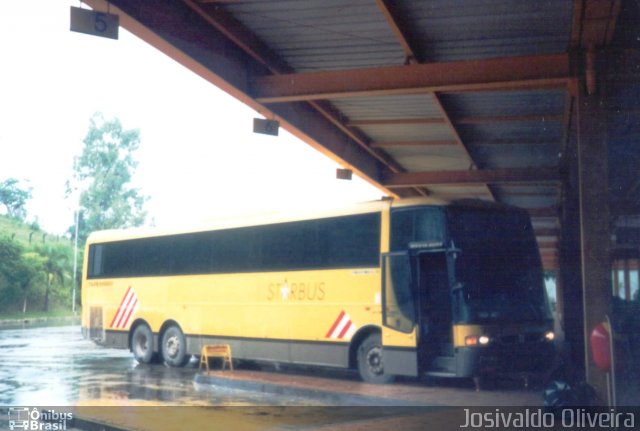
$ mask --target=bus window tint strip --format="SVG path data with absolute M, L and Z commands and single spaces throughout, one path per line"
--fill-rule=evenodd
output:
M 220 273 L 284 271 L 340 268 L 379 267 L 380 239 L 380 213 L 356 215 L 232 229 L 128 240 L 91 245 L 89 253 L 90 260 L 88 278 L 101 278 Z

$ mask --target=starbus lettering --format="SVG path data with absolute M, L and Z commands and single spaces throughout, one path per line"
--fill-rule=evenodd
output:
M 308 283 L 300 282 L 284 283 L 272 283 L 268 285 L 267 300 L 271 301 L 279 298 L 283 301 L 323 301 L 325 297 L 325 282 L 314 282 Z
M 315 300 L 322 301 L 325 295 L 324 288 L 324 283 L 320 282 L 321 283 L 291 283 L 291 295 L 292 299 L 301 300 L 299 301 L 306 300 L 312 301 Z

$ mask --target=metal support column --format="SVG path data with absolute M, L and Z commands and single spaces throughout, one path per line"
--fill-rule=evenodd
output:
M 562 296 L 561 306 L 562 322 L 565 343 L 561 345 L 563 355 L 570 365 L 567 370 L 573 372 L 571 378 L 583 378 L 585 372 L 584 355 L 585 343 L 583 331 L 584 323 L 580 242 L 579 188 L 577 126 L 574 121 L 565 156 L 565 168 L 566 176 L 563 183 L 562 208 L 560 220 L 561 234 L 559 248 L 559 277 L 562 287 L 558 294 Z M 578 115 L 576 111 L 574 118 Z
M 608 182 L 607 115 L 600 103 L 601 99 L 596 95 L 578 94 L 578 156 L 580 232 L 583 304 L 584 308 L 584 339 L 588 340 L 591 332 L 595 326 L 605 320 L 605 315 L 610 314 L 611 302 L 610 221 L 608 203 Z M 592 359 L 588 341 L 584 348 L 587 381 L 593 386 L 604 403 L 607 399 L 606 375 L 597 368 Z

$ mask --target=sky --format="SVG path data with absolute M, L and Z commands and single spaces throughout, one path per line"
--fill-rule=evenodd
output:
M 33 196 L 27 207 L 29 221 L 36 219 L 49 233 L 62 234 L 73 224 L 74 199 L 65 199 L 65 181 L 72 176 L 73 157 L 80 154 L 91 116 L 100 111 L 108 118 L 118 117 L 125 129 L 140 129 L 141 145 L 135 156 L 139 163 L 132 183 L 149 199 L 146 205 L 150 222 L 159 227 L 178 226 L 228 216 L 292 210 L 302 211 L 379 199 L 384 193 L 354 175 L 353 181 L 337 180 L 334 175 L 337 164 L 282 129 L 278 137 L 252 134 L 252 122 L 257 113 L 121 28 L 118 41 L 69 31 L 70 6 L 80 6 L 78 1 L 60 0 L 0 1 L 0 181 L 11 177 L 19 179 L 23 187 L 31 187 Z

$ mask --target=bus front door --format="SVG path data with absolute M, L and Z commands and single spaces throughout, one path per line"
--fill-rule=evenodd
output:
M 393 375 L 418 376 L 418 361 L 416 337 L 416 326 L 417 320 L 415 279 L 414 260 L 407 252 L 393 252 L 382 255 L 382 320 L 383 359 L 385 373 Z
M 417 300 L 418 319 L 420 326 L 418 346 L 418 357 L 420 372 L 436 376 L 448 376 L 455 375 L 456 371 L 453 342 L 453 325 L 452 304 L 447 262 L 447 254 L 443 252 L 424 252 L 417 255 L 417 281 L 419 294 Z

